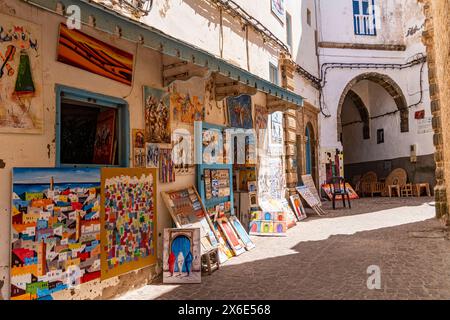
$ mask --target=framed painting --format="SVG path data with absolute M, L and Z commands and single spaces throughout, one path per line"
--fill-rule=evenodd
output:
M 149 168 L 158 168 L 159 166 L 160 151 L 159 146 L 158 144 L 146 143 L 146 167 Z
M 171 142 L 170 109 L 170 94 L 162 90 L 151 88 L 147 86 L 143 86 L 145 131 L 146 142 L 151 143 L 165 143 L 170 144 Z
M 140 168 L 101 168 L 101 239 L 102 247 L 101 258 L 102 280 L 109 278 L 156 263 L 157 259 L 157 248 L 156 244 L 157 238 L 157 208 L 156 204 L 157 186 L 156 180 L 157 170 Z
M 76 29 L 69 29 L 65 24 L 60 23 L 59 37 L 57 49 L 57 61 L 79 68 L 84 70 L 122 83 L 131 86 L 133 73 L 133 55 L 86 34 Z
M 236 233 L 228 220 L 226 216 L 223 216 L 219 218 L 216 218 L 216 222 L 226 238 L 229 245 L 236 256 L 237 256 L 245 252 L 245 246 Z
M 214 247 L 219 246 L 219 239 L 214 231 L 214 227 L 200 198 L 194 186 L 189 186 L 185 188 L 161 192 L 161 195 L 166 206 L 177 228 L 200 228 L 200 235 L 201 239 L 205 238 Z M 205 239 L 200 241 L 205 242 Z
M 181 229 L 164 229 L 164 236 L 163 261 L 163 283 L 177 284 L 196 283 L 201 283 L 201 257 L 200 228 L 183 228 Z
M 298 220 L 299 221 L 303 220 L 306 218 L 307 218 L 305 209 L 304 208 L 299 195 L 297 194 L 290 196 L 290 198 L 291 204 L 294 209 L 294 211 Z
M 18 18 L 3 14 L 0 14 L 0 28 L 1 32 L 0 51 L 0 133 L 42 134 L 44 125 L 44 113 L 42 91 L 42 60 L 43 56 L 41 51 L 42 45 L 41 30 L 40 26 Z
M 185 123 L 192 125 L 194 124 L 194 121 L 204 121 L 205 115 L 205 110 L 204 105 L 200 97 L 196 96 L 192 96 L 192 98 L 189 94 L 175 93 L 170 94 L 170 108 L 172 111 L 172 118 L 174 122 L 178 122 Z
M 172 136 L 172 155 L 176 173 L 178 175 L 189 175 L 195 173 L 194 156 L 194 149 L 193 136 L 189 130 L 181 128 L 178 128 L 173 131 Z
M 271 0 L 271 9 L 275 16 L 283 23 L 284 23 L 286 15 L 286 13 L 285 0 Z
M 170 183 L 175 182 L 175 171 L 174 164 L 172 160 L 172 149 L 165 149 L 161 148 L 160 150 L 159 148 L 159 162 L 160 160 L 159 169 L 159 179 L 161 183 Z
M 11 254 L 11 300 L 50 300 L 55 293 L 101 277 L 100 261 L 100 169 L 94 168 L 13 168 L 12 173 Z
M 255 245 L 244 228 L 239 220 L 236 216 L 230 216 L 229 221 L 232 226 L 237 234 L 244 244 L 246 249 L 249 250 L 255 248 Z
M 226 102 L 228 111 L 229 125 L 232 127 L 239 128 L 252 129 L 253 125 L 252 114 L 252 103 L 250 95 L 239 95 L 241 96 L 227 98 Z
M 116 146 L 115 142 L 116 138 L 116 116 L 117 110 L 112 108 L 108 108 L 110 109 L 103 111 L 98 115 L 94 146 L 93 163 L 96 164 L 113 164 L 114 160 L 115 151 L 114 149 Z
M 138 129 L 133 129 L 132 132 L 133 141 L 132 139 L 133 146 L 132 144 L 133 152 L 133 166 L 139 168 L 145 168 L 146 166 L 146 162 L 145 141 L 145 137 L 144 130 Z

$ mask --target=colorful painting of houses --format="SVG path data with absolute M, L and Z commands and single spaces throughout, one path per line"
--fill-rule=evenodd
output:
M 11 299 L 16 300 L 51 300 L 53 293 L 87 282 L 100 277 L 100 169 L 68 168 L 13 168 L 12 208 Z

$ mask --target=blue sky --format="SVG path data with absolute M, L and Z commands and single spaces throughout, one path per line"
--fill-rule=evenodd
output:
M 13 183 L 18 184 L 25 184 L 30 183 L 34 184 L 43 183 L 49 183 L 51 177 L 53 176 L 55 183 L 71 183 L 96 182 L 100 182 L 100 169 L 96 168 L 13 168 Z

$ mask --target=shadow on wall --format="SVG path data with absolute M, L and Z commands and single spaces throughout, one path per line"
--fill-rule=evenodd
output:
M 190 6 L 195 12 L 197 14 L 201 15 L 205 19 L 209 21 L 208 26 L 215 25 L 215 29 L 220 27 L 220 17 L 219 10 L 206 0 L 183 0 L 183 2 Z M 243 29 L 237 19 L 224 12 L 222 16 L 222 24 L 224 28 L 229 28 L 232 32 L 241 36 L 245 41 L 245 29 Z M 252 32 L 249 36 L 249 40 L 254 46 L 259 47 L 263 47 L 267 50 L 273 55 L 278 55 L 277 50 L 271 46 L 269 42 L 264 42 L 260 36 Z M 220 32 L 219 28 L 216 32 Z M 264 24 L 261 20 L 260 23 Z

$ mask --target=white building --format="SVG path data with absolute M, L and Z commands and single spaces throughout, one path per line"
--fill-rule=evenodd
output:
M 373 171 L 381 178 L 385 178 L 394 169 L 400 167 L 405 169 L 411 182 L 428 182 L 434 186 L 434 152 L 428 82 L 428 70 L 425 61 L 425 48 L 421 42 L 424 20 L 421 6 L 415 1 L 405 0 L 318 0 L 317 5 L 319 20 L 319 46 L 322 84 L 321 115 L 321 162 L 320 181 L 325 181 L 327 176 L 324 161 L 328 161 L 325 152 L 333 150 L 343 151 L 346 177 L 349 182 L 369 171 Z

